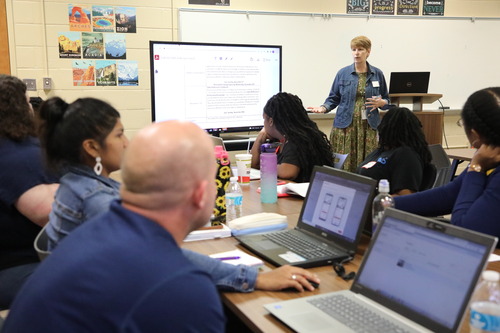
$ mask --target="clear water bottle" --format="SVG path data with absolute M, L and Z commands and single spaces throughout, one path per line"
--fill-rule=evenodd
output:
M 230 183 L 226 191 L 225 197 L 226 201 L 226 221 L 230 221 L 242 216 L 242 209 L 243 195 L 242 190 L 238 182 L 238 177 L 230 177 Z
M 482 274 L 482 280 L 478 285 L 475 290 L 470 303 L 470 333 L 489 332 L 500 332 L 500 287 L 499 285 L 500 273 L 495 271 L 484 271 Z
M 374 198 L 372 208 L 372 233 L 374 233 L 377 227 L 382 219 L 384 212 L 387 207 L 394 207 L 394 200 L 390 194 L 389 195 L 390 189 L 390 185 L 388 179 L 381 179 L 378 186 L 379 194 Z

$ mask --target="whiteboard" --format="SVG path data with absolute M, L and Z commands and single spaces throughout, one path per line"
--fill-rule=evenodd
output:
M 182 7 L 179 11 L 179 40 L 186 42 L 203 42 L 249 44 L 283 45 L 283 90 L 300 96 L 306 106 L 317 106 L 323 103 L 328 94 L 335 75 L 339 69 L 352 63 L 350 41 L 354 36 L 365 35 L 372 40 L 372 50 L 368 61 L 383 71 L 388 85 L 391 72 L 404 71 L 431 71 L 429 93 L 443 94 L 441 102 L 452 109 L 461 109 L 468 96 L 476 90 L 491 86 L 500 86 L 500 45 L 497 41 L 500 28 L 500 20 L 491 18 L 476 19 L 466 18 L 379 16 L 328 15 L 297 13 L 280 13 L 190 9 Z M 441 105 L 436 102 L 430 105 L 424 105 L 424 110 L 437 110 Z

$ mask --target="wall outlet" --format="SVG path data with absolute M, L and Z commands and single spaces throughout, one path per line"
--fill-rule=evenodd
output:
M 29 91 L 36 91 L 36 79 L 23 79 L 23 82 L 26 84 L 28 92 Z
M 52 89 L 52 79 L 47 77 L 44 77 L 43 80 L 43 88 L 44 90 L 48 90 Z

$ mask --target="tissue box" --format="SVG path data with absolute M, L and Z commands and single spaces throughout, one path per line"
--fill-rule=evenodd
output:
M 232 235 L 235 236 L 258 233 L 262 233 L 272 231 L 286 229 L 288 226 L 288 221 L 286 216 L 275 213 L 258 213 L 254 214 L 245 216 L 227 222 L 227 224 L 232 231 Z

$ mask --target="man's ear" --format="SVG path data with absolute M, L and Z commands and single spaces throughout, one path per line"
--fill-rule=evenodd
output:
M 82 146 L 85 152 L 93 158 L 95 158 L 99 156 L 100 154 L 100 147 L 96 140 L 92 139 L 87 139 L 83 141 Z
M 206 203 L 207 197 L 207 191 L 208 181 L 204 180 L 202 181 L 201 181 L 193 192 L 192 199 L 193 204 L 196 208 L 200 209 L 204 207 Z

